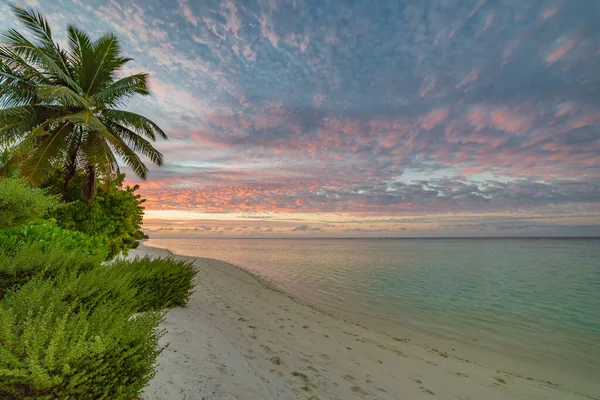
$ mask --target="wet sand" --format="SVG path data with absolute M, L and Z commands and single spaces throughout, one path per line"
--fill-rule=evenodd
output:
M 240 268 L 218 260 L 192 257 L 181 257 L 193 260 L 199 271 L 196 288 L 188 307 L 169 310 L 163 327 L 168 331 L 161 341 L 168 346 L 160 356 L 157 374 L 145 391 L 143 397 L 149 400 L 170 399 L 434 399 L 594 399 L 593 395 L 600 392 L 600 385 L 592 383 L 583 387 L 563 385 L 536 375 L 529 376 L 478 362 L 456 345 L 455 350 L 429 345 L 419 338 L 390 336 L 348 320 L 321 311 L 278 289 Z M 149 255 L 154 257 L 171 255 L 168 250 L 142 246 L 130 252 L 129 257 Z

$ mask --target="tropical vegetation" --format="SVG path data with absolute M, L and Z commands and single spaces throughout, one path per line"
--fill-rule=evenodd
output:
M 96 194 L 97 179 L 110 180 L 119 170 L 118 157 L 139 177 L 145 179 L 148 169 L 139 157 L 138 152 L 160 166 L 163 162 L 163 155 L 150 144 L 159 137 L 166 139 L 166 135 L 159 126 L 144 116 L 118 108 L 135 95 L 148 96 L 148 74 L 141 73 L 119 78 L 119 73 L 131 59 L 123 56 L 116 36 L 109 33 L 93 41 L 87 34 L 73 26 L 67 28 L 69 42 L 68 49 L 63 49 L 54 41 L 48 21 L 35 10 L 13 6 L 14 13 L 33 36 L 33 41 L 12 28 L 0 36 L 0 145 L 13 146 L 10 159 L 3 163 L 3 169 L 18 164 L 19 173 L 32 185 L 41 185 L 54 173 L 57 166 L 63 169 L 63 192 L 67 192 L 70 181 L 79 170 L 87 176 L 82 198 L 87 204 Z
M 145 178 L 147 170 L 138 153 L 161 165 L 164 158 L 149 142 L 166 135 L 156 124 L 141 115 L 117 109 L 135 94 L 148 95 L 147 78 L 143 73 L 117 79 L 117 72 L 129 59 L 121 56 L 117 38 L 110 34 L 92 42 L 89 36 L 73 27 L 68 27 L 69 49 L 61 49 L 53 40 L 48 22 L 35 10 L 13 7 L 16 16 L 34 36 L 33 42 L 13 29 L 3 35 L 0 47 L 0 398 L 8 400 L 69 399 L 137 399 L 156 371 L 156 360 L 162 350 L 160 324 L 167 308 L 186 305 L 193 289 L 196 272 L 191 263 L 174 259 L 114 258 L 134 247 L 144 235 L 141 230 L 144 208 L 137 186 L 126 186 L 117 162 L 127 164 L 138 176 Z
M 60 227 L 71 230 L 76 230 L 92 236 L 104 238 L 109 249 L 108 258 L 112 258 L 120 253 L 136 247 L 139 240 L 144 238 L 141 228 L 144 212 L 143 204 L 145 200 L 135 192 L 139 189 L 139 185 L 127 186 L 123 183 L 125 175 L 120 173 L 100 188 L 96 188 L 96 196 L 86 204 L 80 197 L 81 189 L 86 184 L 86 176 L 82 173 L 77 173 L 73 178 L 67 194 L 68 202 L 48 212 Z M 49 181 L 49 193 L 59 193 L 62 186 L 60 175 L 56 175 L 57 179 Z

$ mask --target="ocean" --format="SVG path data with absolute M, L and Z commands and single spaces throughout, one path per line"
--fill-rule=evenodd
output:
M 242 267 L 316 306 L 368 321 L 377 330 L 407 329 L 457 342 L 482 346 L 496 352 L 556 365 L 571 370 L 600 371 L 600 239 L 495 238 L 491 239 L 149 239 L 146 245 L 167 248 L 178 254 L 219 259 Z

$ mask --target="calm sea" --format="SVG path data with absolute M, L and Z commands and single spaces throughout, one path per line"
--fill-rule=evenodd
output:
M 464 342 L 478 341 L 503 352 L 513 352 L 533 359 L 577 366 L 583 369 L 600 371 L 600 240 L 591 239 L 231 239 L 150 239 L 147 245 L 168 248 L 178 254 L 214 258 L 238 265 L 262 276 L 307 301 L 349 313 L 379 319 L 387 325 L 401 326 Z

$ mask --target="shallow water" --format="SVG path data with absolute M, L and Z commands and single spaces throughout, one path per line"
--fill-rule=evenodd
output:
M 600 240 L 588 239 L 271 239 L 150 239 L 146 245 L 168 248 L 178 254 L 220 259 L 245 268 L 270 280 L 308 301 L 353 313 L 381 319 L 387 323 L 423 331 L 465 343 L 475 340 L 493 349 L 516 354 L 527 358 L 590 371 L 600 371 Z

